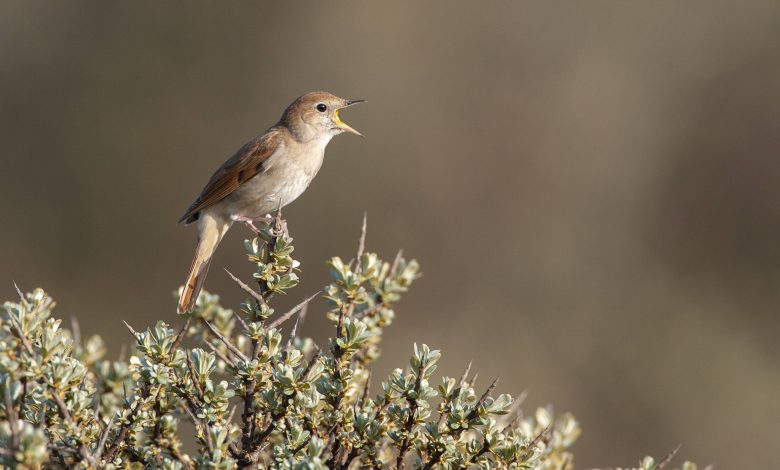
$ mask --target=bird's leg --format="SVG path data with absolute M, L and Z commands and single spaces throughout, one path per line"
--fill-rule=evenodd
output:
M 244 223 L 249 229 L 258 234 L 260 231 L 254 224 L 254 222 L 261 222 L 271 223 L 273 219 L 270 215 L 267 214 L 263 216 L 254 217 L 238 215 L 235 215 L 230 218 L 234 221 Z

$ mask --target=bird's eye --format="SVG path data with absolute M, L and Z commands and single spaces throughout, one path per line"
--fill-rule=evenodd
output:
M 316 108 L 319 112 L 324 112 L 327 110 L 327 106 L 325 104 L 321 103 L 317 105 Z

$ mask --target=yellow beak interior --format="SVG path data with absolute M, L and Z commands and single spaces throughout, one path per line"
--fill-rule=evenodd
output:
M 339 109 L 337 109 L 333 114 L 333 115 L 332 119 L 335 124 L 343 128 L 348 131 L 360 136 L 362 136 L 362 134 L 354 129 L 353 128 L 342 121 L 339 116 Z

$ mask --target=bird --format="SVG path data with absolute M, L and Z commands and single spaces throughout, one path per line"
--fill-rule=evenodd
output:
M 334 136 L 343 133 L 362 134 L 342 121 L 338 114 L 342 109 L 366 101 L 344 99 L 328 92 L 317 91 L 304 94 L 293 101 L 285 110 L 277 123 L 242 146 L 215 171 L 199 195 L 178 222 L 187 225 L 196 223 L 198 233 L 195 254 L 176 309 L 180 314 L 192 312 L 205 280 L 213 254 L 225 234 L 234 222 L 243 222 L 252 227 L 252 222 L 264 219 L 266 215 L 291 203 L 305 191 L 322 166 L 326 146 Z

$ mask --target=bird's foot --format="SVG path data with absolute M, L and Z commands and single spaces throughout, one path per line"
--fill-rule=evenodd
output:
M 252 231 L 256 233 L 260 233 L 260 231 L 254 224 L 254 222 L 264 222 L 270 225 L 273 221 L 273 217 L 267 214 L 266 215 L 258 217 L 241 216 L 237 215 L 232 217 L 232 221 L 240 222 L 244 224 Z
M 278 237 L 282 235 L 290 236 L 289 235 L 286 219 L 275 218 L 274 222 L 269 231 L 270 234 L 274 237 Z

